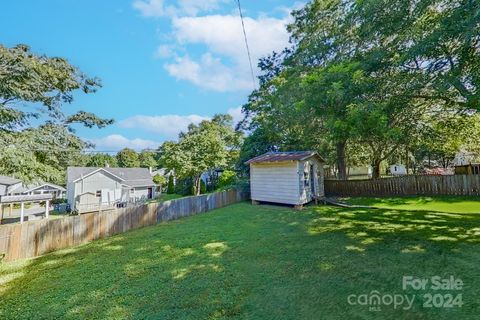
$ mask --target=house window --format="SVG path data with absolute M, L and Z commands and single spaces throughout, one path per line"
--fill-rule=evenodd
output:
M 101 197 L 101 190 L 97 190 L 95 194 L 97 198 L 98 197 Z
M 134 194 L 135 193 L 135 189 L 133 188 L 131 189 L 130 190 L 130 194 Z

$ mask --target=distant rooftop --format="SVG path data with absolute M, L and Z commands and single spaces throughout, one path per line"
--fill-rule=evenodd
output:
M 0 184 L 3 185 L 8 185 L 6 186 L 13 185 L 19 183 L 23 182 L 22 181 L 18 179 L 16 179 L 12 177 L 0 175 Z
M 293 161 L 298 161 L 305 160 L 313 156 L 318 157 L 319 160 L 323 162 L 323 158 L 316 152 L 312 151 L 294 151 L 292 152 L 269 152 L 251 159 L 246 162 L 246 164 L 254 163 L 269 162 Z

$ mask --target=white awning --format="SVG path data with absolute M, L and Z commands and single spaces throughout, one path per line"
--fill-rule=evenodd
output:
M 0 196 L 0 203 L 12 203 L 31 202 L 38 202 L 42 201 L 51 200 L 53 195 L 49 194 L 38 194 L 36 195 L 22 195 L 4 196 Z

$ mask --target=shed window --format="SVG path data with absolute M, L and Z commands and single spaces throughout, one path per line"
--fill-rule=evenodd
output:
M 95 194 L 97 198 L 98 197 L 101 197 L 101 190 L 97 190 Z

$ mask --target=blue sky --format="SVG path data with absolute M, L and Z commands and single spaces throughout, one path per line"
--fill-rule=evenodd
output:
M 253 86 L 249 71 L 241 26 L 235 0 L 84 0 L 80 1 L 64 0 L 16 0 L 3 2 L 0 17 L 0 43 L 10 47 L 20 42 L 29 45 L 34 52 L 66 58 L 89 76 L 99 76 L 104 86 L 97 93 L 89 95 L 77 94 L 74 103 L 65 107 L 68 114 L 80 110 L 92 111 L 100 116 L 115 119 L 116 123 L 108 128 L 99 130 L 79 128 L 77 132 L 82 138 L 95 142 L 98 150 L 118 150 L 125 146 L 139 149 L 156 147 L 163 141 L 172 139 L 191 122 L 198 122 L 217 113 L 230 113 L 236 118 L 240 117 L 239 108 L 245 102 Z M 288 44 L 288 36 L 284 26 L 290 21 L 289 10 L 299 6 L 300 2 L 284 0 L 242 0 L 245 22 L 255 66 L 258 58 L 268 54 L 273 50 L 279 51 Z

